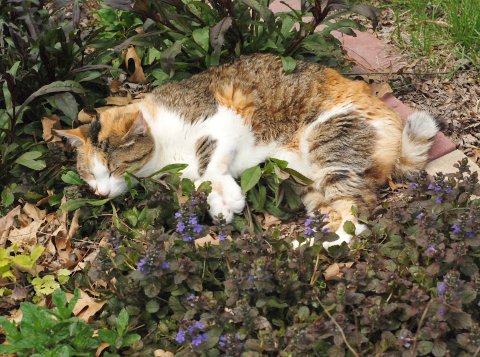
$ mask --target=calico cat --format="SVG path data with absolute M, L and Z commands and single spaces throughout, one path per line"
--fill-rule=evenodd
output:
M 246 169 L 258 164 L 270 156 L 287 161 L 290 166 L 315 182 L 302 190 L 302 200 L 309 214 L 318 211 L 330 215 L 329 227 L 340 236 L 336 242 L 324 243 L 325 247 L 350 241 L 351 236 L 343 231 L 343 224 L 347 219 L 357 224 L 357 235 L 364 227 L 357 222 L 351 211 L 352 206 L 372 207 L 376 200 L 376 189 L 392 175 L 410 173 L 424 167 L 434 137 L 440 129 L 437 121 L 425 112 L 414 112 L 406 123 L 371 93 L 365 82 L 349 80 L 333 70 L 314 63 L 298 62 L 295 71 L 288 75 L 284 73 L 281 60 L 274 55 L 259 54 L 244 57 L 233 63 L 211 68 L 188 79 L 160 86 L 137 103 L 104 111 L 91 123 L 74 129 L 57 131 L 57 135 L 64 137 L 77 149 L 77 171 L 97 194 L 103 196 L 118 196 L 127 190 L 124 175 L 126 170 L 133 167 L 133 173 L 139 177 L 148 176 L 169 164 L 178 163 L 188 164 L 182 175 L 198 183 L 209 180 L 212 184 L 212 191 L 208 198 L 210 215 L 214 218 L 221 213 L 228 222 L 245 207 L 245 197 L 235 179 Z

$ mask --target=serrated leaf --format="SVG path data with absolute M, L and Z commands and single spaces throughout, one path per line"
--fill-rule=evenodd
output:
M 127 331 L 129 318 L 128 313 L 125 309 L 122 309 L 119 314 L 117 320 L 117 331 L 119 336 L 123 336 L 126 331 Z

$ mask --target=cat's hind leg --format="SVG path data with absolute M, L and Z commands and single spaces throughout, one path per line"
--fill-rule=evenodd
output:
M 376 186 L 374 178 L 376 170 L 376 164 L 373 158 L 376 136 L 374 128 L 367 123 L 353 107 L 349 105 L 323 112 L 318 119 L 307 127 L 302 142 L 302 150 L 310 163 L 310 177 L 314 182 L 303 197 L 303 201 L 310 214 L 317 211 L 328 214 L 330 218 L 328 228 L 339 236 L 339 240 L 324 243 L 325 248 L 345 242 L 350 243 L 352 235 L 344 231 L 343 226 L 347 220 L 355 224 L 358 233 L 366 227 L 361 225 L 352 213 L 352 206 L 371 208 L 376 200 L 375 190 Z

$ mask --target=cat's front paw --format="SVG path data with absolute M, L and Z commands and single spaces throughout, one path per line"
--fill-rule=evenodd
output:
M 209 212 L 215 222 L 221 213 L 228 224 L 233 220 L 234 214 L 242 212 L 245 205 L 245 198 L 240 187 L 233 178 L 233 177 L 225 175 L 211 180 L 212 184 L 212 191 L 208 197 L 207 201 L 210 207 Z

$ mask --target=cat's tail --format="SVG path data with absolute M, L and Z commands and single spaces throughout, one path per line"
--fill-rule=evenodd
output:
M 435 118 L 425 111 L 418 111 L 413 113 L 409 116 L 403 129 L 401 155 L 396 167 L 396 172 L 399 174 L 412 174 L 416 171 L 423 169 L 428 161 L 428 152 L 432 145 L 435 136 L 443 127 L 443 123 Z

